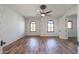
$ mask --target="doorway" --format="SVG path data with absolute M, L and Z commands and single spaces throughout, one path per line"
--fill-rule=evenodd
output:
M 67 21 L 68 34 L 68 38 L 76 38 L 77 40 L 77 14 L 75 14 L 68 16 Z

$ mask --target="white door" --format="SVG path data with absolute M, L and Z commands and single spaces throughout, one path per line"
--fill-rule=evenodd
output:
M 2 14 L 1 10 L 2 12 L 2 7 L 0 5 L 0 55 L 2 52 L 1 42 L 2 38 L 2 31 L 3 33 L 2 29 L 3 25 L 2 24 Z
M 0 17 L 0 55 L 2 52 L 1 42 L 2 38 L 1 39 L 2 36 L 2 19 Z
M 68 34 L 67 23 L 66 19 L 64 17 L 60 19 L 59 22 L 59 38 L 62 39 L 68 39 Z
M 64 23 L 64 27 L 65 31 L 64 29 L 65 35 L 65 39 L 68 39 L 68 26 L 67 28 L 68 24 L 67 26 L 68 19 L 66 18 L 65 17 Z

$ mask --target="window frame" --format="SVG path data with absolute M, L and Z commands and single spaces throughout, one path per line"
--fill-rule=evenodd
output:
M 31 21 L 30 24 L 30 32 L 36 32 L 36 21 Z M 35 22 L 35 31 L 32 31 L 31 29 L 32 27 L 31 26 L 32 22 Z
M 47 32 L 50 32 L 48 33 L 53 32 L 54 32 L 54 21 L 52 20 L 48 20 L 47 23 Z M 48 31 L 48 27 L 49 29 L 48 24 L 49 21 L 52 21 L 53 23 L 53 31 Z
M 67 28 L 69 29 L 73 29 L 73 22 L 69 20 L 67 23 Z M 68 28 L 68 22 L 71 22 L 71 28 Z

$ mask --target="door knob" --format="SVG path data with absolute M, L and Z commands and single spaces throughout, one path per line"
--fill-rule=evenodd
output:
M 79 40 L 77 43 L 77 46 L 79 46 Z
M 7 43 L 2 40 L 1 41 L 0 44 L 2 46 L 5 44 Z

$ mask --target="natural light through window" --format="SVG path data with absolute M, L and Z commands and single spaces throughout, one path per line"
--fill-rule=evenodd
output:
M 67 26 L 70 30 L 72 27 L 72 22 L 70 21 L 68 21 Z
M 34 31 L 32 32 L 36 31 L 36 22 L 31 22 L 31 31 Z
M 53 32 L 54 30 L 54 26 L 53 21 L 48 21 L 48 32 Z

